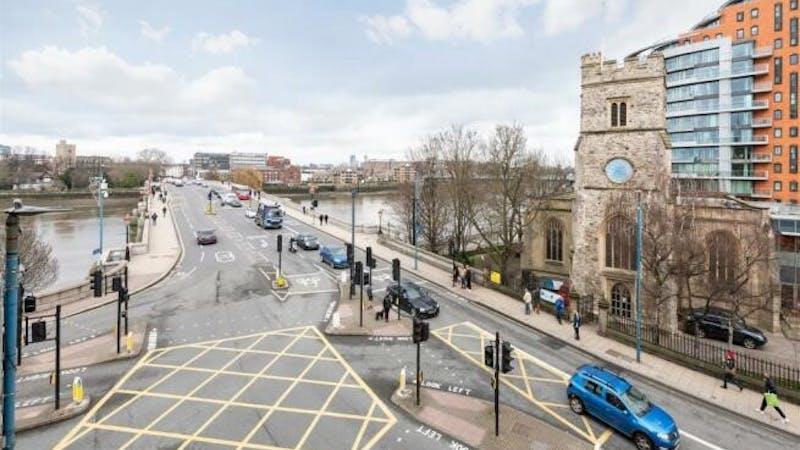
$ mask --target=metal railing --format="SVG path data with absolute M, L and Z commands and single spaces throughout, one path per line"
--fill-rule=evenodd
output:
M 651 323 L 643 323 L 642 328 L 642 342 L 649 345 L 652 350 L 672 360 L 687 366 L 700 369 L 716 375 L 722 373 L 725 353 L 728 347 L 723 343 L 712 343 L 693 336 L 658 328 Z M 764 373 L 769 373 L 776 384 L 781 387 L 800 393 L 800 368 L 797 364 L 793 365 L 789 362 L 754 356 L 748 353 L 734 349 L 736 353 L 736 362 L 737 374 L 741 377 L 748 377 L 753 384 L 758 384 Z M 625 343 L 635 340 L 636 332 L 636 322 L 632 319 L 612 316 L 608 318 L 607 329 L 622 336 Z

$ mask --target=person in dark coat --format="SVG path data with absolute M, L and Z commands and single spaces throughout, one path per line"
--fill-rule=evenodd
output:
M 466 288 L 471 291 L 471 284 L 472 274 L 471 270 L 468 266 L 465 271 L 466 284 Z
M 323 225 L 324 216 L 321 213 L 319 216 L 320 227 L 321 226 Z
M 153 212 L 151 216 L 151 219 L 154 226 L 156 225 L 157 220 L 158 216 L 156 212 Z
M 572 321 L 572 325 L 575 333 L 574 338 L 575 336 L 575 340 L 580 340 L 580 328 L 582 324 L 582 318 L 580 313 L 576 310 L 573 314 Z
M 383 311 L 385 322 L 388 322 L 389 318 L 389 314 L 391 309 L 391 301 L 387 295 L 385 298 L 384 296 L 383 307 Z
M 727 389 L 727 385 L 729 382 L 739 387 L 740 393 L 743 389 L 742 384 L 735 378 L 736 370 L 735 353 L 729 350 L 725 352 L 725 360 L 723 364 L 724 370 L 725 371 L 724 375 L 722 388 Z
M 765 372 L 764 375 L 764 393 L 761 405 L 757 410 L 760 414 L 764 415 L 764 410 L 770 403 L 779 414 L 785 423 L 789 423 L 789 421 L 779 406 L 777 400 L 777 391 L 774 383 L 769 374 Z M 768 400 L 769 397 L 775 400 Z
M 452 272 L 452 287 L 456 287 L 458 283 L 459 279 L 459 270 L 456 264 L 454 262 Z
M 324 222 L 327 226 L 328 222 L 328 216 L 326 213 L 324 216 Z
M 167 209 L 165 205 L 163 208 L 162 206 L 162 216 L 166 217 L 167 213 Z

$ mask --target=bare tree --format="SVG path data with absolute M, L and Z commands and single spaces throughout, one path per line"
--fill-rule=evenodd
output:
M 475 201 L 475 166 L 474 159 L 481 147 L 481 141 L 476 131 L 453 125 L 450 129 L 441 133 L 443 166 L 447 179 L 444 185 L 450 204 L 451 219 L 449 223 L 455 251 L 464 253 L 467 249 L 471 225 L 470 215 Z
M 137 152 L 137 160 L 148 163 L 158 165 L 158 166 L 171 163 L 172 159 L 165 151 L 155 148 L 147 148 L 141 150 Z
M 387 203 L 392 212 L 392 215 L 400 220 L 399 226 L 402 228 L 397 233 L 404 233 L 407 240 L 410 244 L 413 227 L 413 218 L 414 185 L 411 183 L 405 183 L 398 186 L 397 195 L 392 196 Z
M 414 188 L 414 194 L 416 198 L 416 207 L 417 223 L 420 225 L 418 239 L 421 238 L 426 248 L 433 252 L 438 253 L 445 242 L 449 226 L 449 206 L 442 183 L 442 160 L 444 139 L 442 134 L 436 134 L 426 138 L 420 146 L 410 151 L 410 158 L 414 163 L 416 182 Z
M 21 226 L 21 233 L 19 241 L 19 259 L 25 270 L 22 276 L 23 285 L 30 291 L 41 289 L 55 281 L 59 270 L 58 262 L 52 254 L 52 247 L 43 239 L 34 224 L 24 222 Z M 0 257 L 0 280 L 4 280 L 5 260 L 5 252 L 1 252 Z M 5 227 L 0 227 L 0 239 L 5 244 Z

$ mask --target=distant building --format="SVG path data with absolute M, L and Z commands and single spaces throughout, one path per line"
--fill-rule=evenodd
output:
M 60 171 L 75 167 L 77 158 L 76 153 L 76 145 L 67 143 L 63 138 L 56 145 L 56 165 Z
M 400 161 L 392 159 L 367 159 L 362 163 L 361 172 L 366 181 L 381 181 L 385 182 L 394 181 L 394 169 L 409 163 L 406 161 Z
M 338 171 L 333 174 L 333 181 L 334 185 L 340 186 L 347 185 L 353 185 L 357 184 L 359 177 L 359 172 L 351 169 L 347 169 Z
M 264 183 L 267 184 L 278 184 L 290 186 L 298 186 L 301 182 L 301 169 L 297 166 L 288 166 L 286 167 L 270 167 L 262 171 Z
M 357 168 L 357 162 L 356 155 L 352 154 L 350 155 L 349 164 L 350 168 L 353 169 Z
M 291 166 L 291 159 L 281 156 L 274 155 L 267 158 L 267 167 L 272 168 L 285 168 Z
M 25 181 L 14 186 L 14 190 L 29 190 L 40 191 L 52 189 L 54 185 L 53 182 L 53 176 L 49 171 L 45 170 L 45 171 L 31 173 Z
M 69 167 L 73 167 L 84 169 L 98 169 L 105 166 L 110 166 L 113 162 L 111 158 L 106 156 L 101 156 L 94 155 L 90 156 L 76 156 L 75 160 L 74 165 Z
M 254 153 L 232 152 L 229 157 L 230 170 L 247 169 L 251 169 L 262 170 L 267 168 L 267 153 Z
M 9 158 L 11 154 L 11 147 L 6 145 L 0 145 L 0 161 L 5 160 Z
M 395 182 L 400 183 L 407 183 L 415 181 L 416 177 L 416 173 L 413 165 L 407 163 L 400 166 L 393 168 L 393 178 Z
M 197 175 L 201 175 L 212 170 L 223 173 L 228 173 L 230 170 L 230 155 L 226 153 L 210 153 L 196 152 L 193 157 L 191 163 L 194 173 Z
M 181 178 L 189 175 L 189 166 L 186 164 L 174 164 L 170 165 L 163 166 L 164 174 L 168 177 L 177 178 Z

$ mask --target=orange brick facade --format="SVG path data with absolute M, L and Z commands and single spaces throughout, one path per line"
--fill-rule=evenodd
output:
M 726 2 L 718 12 L 718 19 L 708 21 L 680 37 L 680 43 L 691 43 L 723 37 L 730 38 L 733 42 L 754 41 L 756 52 L 756 63 L 769 65 L 769 72 L 754 77 L 754 100 L 768 101 L 769 109 L 754 112 L 753 121 L 759 124 L 759 128 L 754 127 L 754 135 L 768 136 L 769 145 L 758 147 L 755 152 L 764 159 L 754 163 L 756 170 L 768 172 L 768 180 L 756 182 L 754 191 L 772 200 L 787 203 L 800 203 L 800 171 L 798 165 L 800 116 L 791 117 L 790 102 L 793 94 L 795 104 L 800 101 L 795 93 L 790 92 L 790 81 L 793 73 L 795 78 L 800 77 L 800 62 L 798 56 L 800 49 L 798 23 L 800 19 L 799 0 L 747 0 Z

